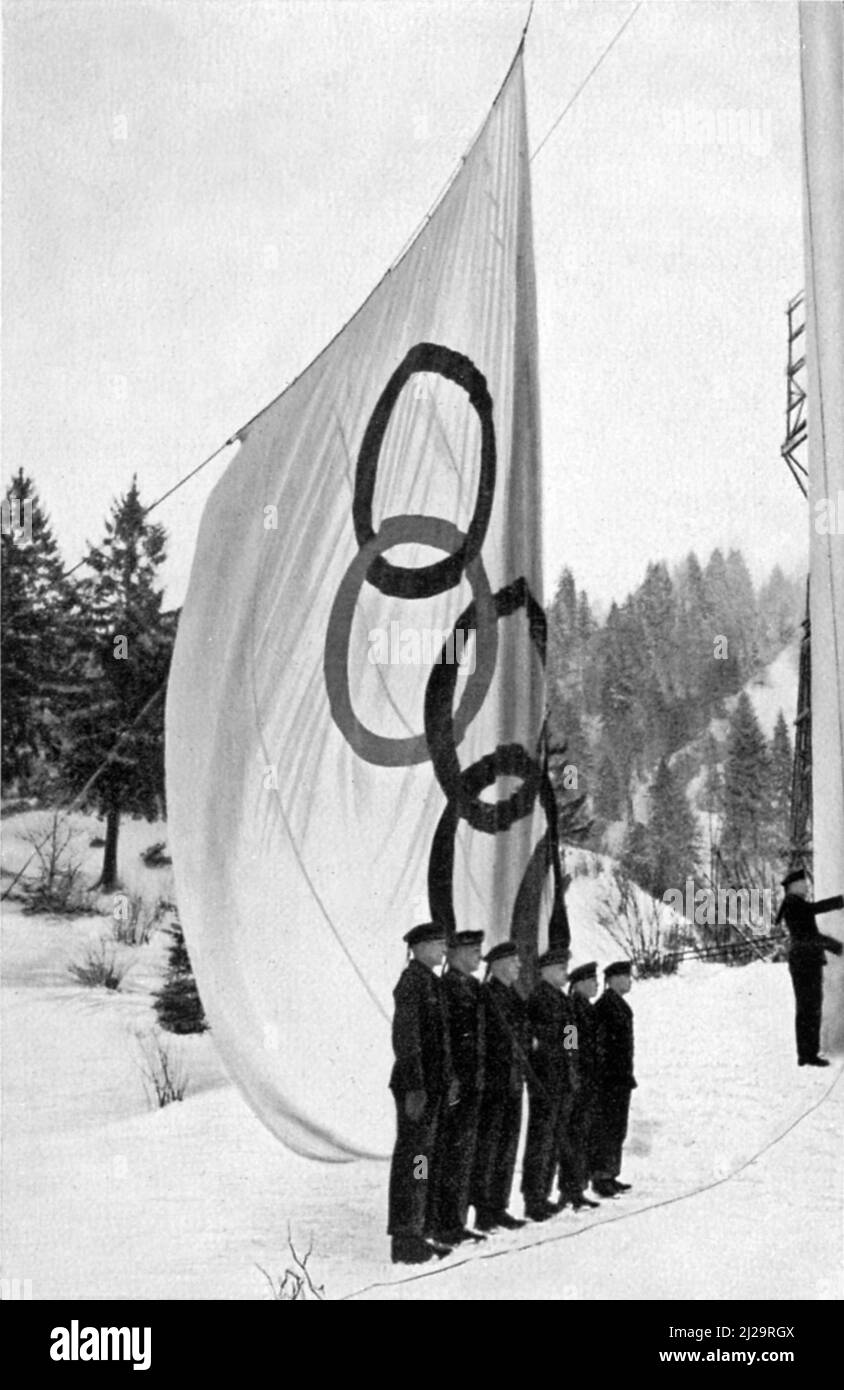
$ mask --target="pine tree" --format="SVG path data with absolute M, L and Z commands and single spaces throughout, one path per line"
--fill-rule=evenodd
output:
M 63 773 L 71 795 L 79 794 L 96 771 L 99 775 L 86 794 L 84 805 L 95 806 L 107 820 L 101 887 L 110 892 L 117 884 L 117 846 L 121 813 L 141 815 L 152 821 L 162 811 L 164 792 L 163 741 L 163 696 L 175 632 L 175 615 L 163 613 L 157 574 L 165 558 L 165 529 L 147 522 L 134 478 L 129 493 L 114 503 L 101 547 L 92 548 L 85 563 L 94 574 L 77 584 L 75 685 L 62 759 Z
M 598 771 L 591 788 L 594 813 L 597 818 L 606 824 L 621 820 L 625 813 L 626 798 L 625 789 L 620 779 L 613 759 L 608 752 L 604 751 L 599 764 Z
M 602 637 L 601 654 L 601 713 L 605 737 L 615 762 L 621 782 L 627 788 L 634 767 L 644 748 L 644 728 L 646 717 L 641 694 L 645 684 L 644 638 L 633 600 L 629 598 L 622 607 L 612 605 Z
M 650 792 L 650 811 L 647 830 L 648 851 L 652 872 L 651 893 L 660 898 L 668 888 L 684 890 L 686 879 L 695 876 L 699 852 L 699 839 L 696 821 L 683 788 L 676 780 L 665 757 L 660 760 Z
M 756 674 L 759 668 L 759 618 L 754 587 L 744 558 L 740 551 L 733 549 L 728 554 L 726 561 L 726 571 L 729 594 L 731 628 L 735 635 L 740 674 L 743 681 Z
M 776 722 L 769 752 L 771 814 L 770 829 L 770 851 L 773 858 L 787 860 L 790 835 L 791 788 L 792 779 L 793 753 L 788 727 L 781 709 Z
M 762 661 L 770 661 L 796 636 L 805 613 L 806 597 L 806 579 L 787 578 L 777 564 L 759 591 L 758 605 L 761 651 Z
M 653 892 L 654 872 L 651 858 L 650 843 L 647 826 L 634 820 L 627 829 L 620 857 L 620 867 L 623 873 L 646 892 Z
M 720 549 L 716 548 L 710 557 L 704 573 L 704 585 L 708 638 L 712 659 L 708 666 L 706 697 L 710 701 L 735 693 L 740 689 L 742 682 L 739 655 L 739 643 L 736 624 L 733 617 L 729 580 L 726 562 Z
M 720 849 L 726 863 L 736 863 L 741 857 L 757 859 L 766 852 L 771 821 L 770 775 L 766 741 L 746 692 L 741 691 L 730 719 L 724 774 L 724 820 Z
M 199 1033 L 207 1030 L 208 1026 L 192 969 L 180 922 L 175 918 L 169 929 L 171 937 L 166 978 L 156 997 L 155 1008 L 159 1023 L 164 1030 L 179 1034 Z
M 57 680 L 68 664 L 69 631 L 67 626 L 69 591 L 55 538 L 32 479 L 21 468 L 8 487 L 3 503 L 0 639 L 2 650 L 2 780 L 4 789 L 15 783 L 20 791 L 30 791 L 35 776 L 49 777 L 48 763 L 56 757 L 57 731 L 62 705 L 62 692 Z

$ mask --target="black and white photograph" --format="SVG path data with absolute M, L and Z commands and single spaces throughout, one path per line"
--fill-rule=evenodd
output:
M 605 1364 L 624 1304 L 650 1308 L 644 1369 L 675 1361 L 801 1364 L 799 1308 L 844 1297 L 844 4 L 818 0 L 3 0 L 2 932 L 0 936 L 1 1298 L 50 1310 L 43 1364 L 110 1360 L 165 1371 L 154 1309 L 212 1302 L 560 1301 L 566 1340 L 585 1314 Z

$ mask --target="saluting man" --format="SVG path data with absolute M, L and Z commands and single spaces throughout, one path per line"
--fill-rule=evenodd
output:
M 495 946 L 486 954 L 487 976 L 481 991 L 483 1011 L 485 1048 L 483 1089 L 478 1124 L 478 1135 L 470 1200 L 476 1211 L 476 1226 L 479 1231 L 490 1231 L 496 1228 L 516 1229 L 526 1224 L 508 1212 L 521 1124 L 527 1038 L 524 1001 L 515 988 L 521 967 L 516 944 L 508 941 Z
M 394 991 L 395 1008 L 392 1034 L 395 1059 L 390 1082 L 397 1108 L 397 1137 L 390 1171 L 388 1232 L 392 1238 L 391 1256 L 394 1263 L 421 1263 L 450 1252 L 450 1247 L 425 1237 L 430 1226 L 436 1140 L 444 1109 L 457 1093 L 452 1069 L 443 985 L 435 970 L 444 960 L 447 934 L 442 926 L 430 922 L 413 927 L 404 937 L 412 956 Z
M 564 1136 L 560 1170 L 560 1206 L 571 1205 L 574 1210 L 598 1206 L 584 1195 L 590 1179 L 592 1136 L 597 1098 L 597 1067 L 595 1025 L 592 1001 L 598 992 L 597 963 L 593 961 L 579 966 L 569 974 L 569 992 L 577 1033 L 577 1045 L 579 1087 L 573 1101 L 567 1136 Z
M 784 919 L 790 935 L 788 961 L 795 997 L 795 1024 L 798 1065 L 823 1067 L 830 1063 L 819 1056 L 823 987 L 823 971 L 826 951 L 841 955 L 842 943 L 819 932 L 815 919 L 817 915 L 844 907 L 844 898 L 840 895 L 812 903 L 807 901 L 808 887 L 804 869 L 794 869 L 782 880 L 785 896 L 777 915 L 776 922 Z
M 592 1147 L 593 1163 L 592 1187 L 601 1197 L 610 1197 L 630 1189 L 630 1184 L 620 1180 L 623 1144 L 626 1137 L 632 1089 L 637 1085 L 634 1074 L 634 1031 L 633 1012 L 624 996 L 631 990 L 632 966 L 629 960 L 621 960 L 607 966 L 604 972 L 605 991 L 594 1007 L 593 1016 L 596 1028 L 597 1098 Z
M 444 1109 L 436 1145 L 435 1172 L 435 1201 L 431 1233 L 435 1239 L 450 1245 L 483 1238 L 479 1233 L 468 1229 L 467 1222 L 470 1188 L 475 1153 L 484 1064 L 484 1032 L 481 999 L 482 987 L 475 974 L 480 965 L 483 931 L 458 931 L 447 949 L 447 965 L 442 981 L 446 1002 L 451 1060 L 459 1091 L 456 1103 Z
M 527 1009 L 531 1037 L 530 1070 L 528 1075 L 529 1119 L 523 1167 L 522 1187 L 526 1215 L 533 1221 L 543 1221 L 554 1215 L 557 1209 L 549 1199 L 565 1138 L 577 1084 L 577 1038 L 572 1007 L 563 991 L 566 983 L 569 952 L 564 946 L 553 946 L 537 960 L 541 978 L 528 998 Z

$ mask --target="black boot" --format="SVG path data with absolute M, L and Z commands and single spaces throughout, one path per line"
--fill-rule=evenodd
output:
M 521 1229 L 526 1223 L 524 1220 L 513 1217 L 507 1210 L 496 1213 L 496 1224 L 500 1227 L 507 1230 L 512 1230 Z
M 616 1197 L 617 1193 L 613 1179 L 593 1179 L 592 1184 L 592 1189 L 599 1197 L 606 1198 Z
M 801 1066 L 806 1065 L 818 1067 L 826 1067 L 830 1065 L 829 1061 L 818 1056 L 806 1059 L 797 1064 Z
M 392 1237 L 391 1248 L 391 1259 L 393 1263 L 414 1264 L 421 1264 L 429 1261 L 434 1257 L 435 1251 L 426 1240 L 418 1236 L 407 1236 L 401 1235 Z
M 530 1221 L 537 1222 L 543 1222 L 554 1216 L 558 1209 L 548 1201 L 534 1205 L 526 1205 L 525 1210 L 525 1215 Z
M 613 1185 L 617 1193 L 625 1192 L 631 1190 L 632 1184 L 623 1182 L 616 1178 L 611 1180 Z

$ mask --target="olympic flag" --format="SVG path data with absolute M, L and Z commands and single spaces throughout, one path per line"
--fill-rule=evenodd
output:
M 389 1098 L 391 990 L 406 958 L 401 936 L 417 920 L 438 917 L 450 930 L 482 927 L 490 944 L 514 936 L 528 952 L 568 936 L 552 796 L 543 757 L 544 659 L 535 291 L 522 50 L 448 191 L 416 239 L 345 328 L 293 385 L 241 433 L 241 448 L 206 505 L 171 673 L 167 715 L 168 807 L 180 913 L 203 1001 L 222 1057 L 258 1114 L 284 1142 L 305 1155 L 334 1160 L 389 1152 L 394 1122 Z

